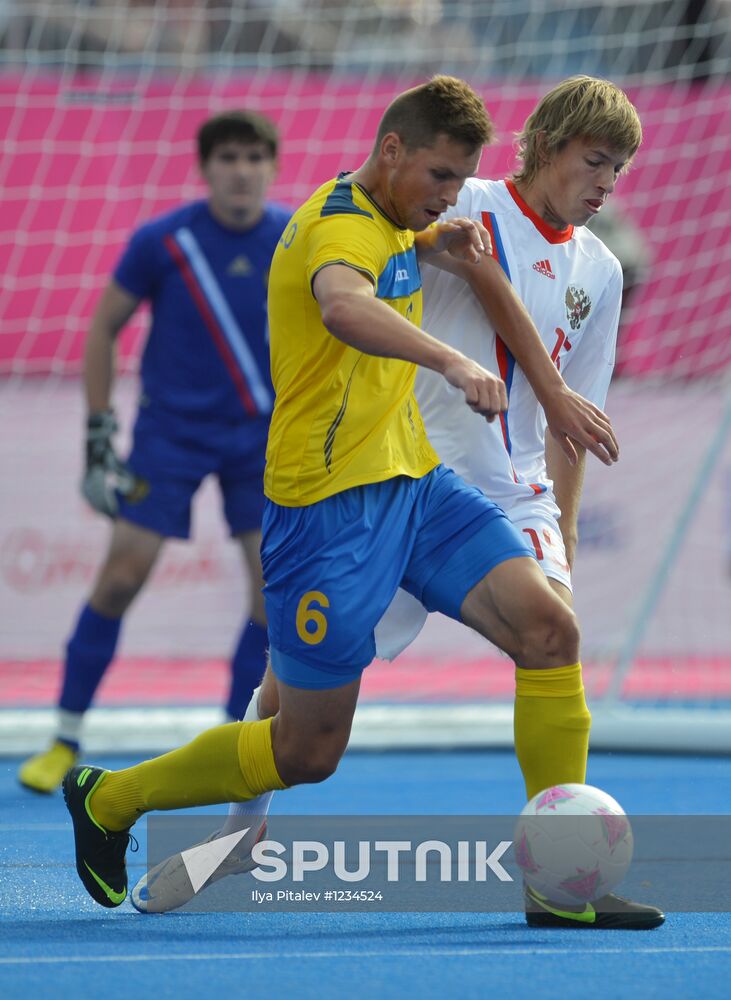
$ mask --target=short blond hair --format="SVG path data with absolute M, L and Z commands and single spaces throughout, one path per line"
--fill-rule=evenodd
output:
M 427 83 L 403 92 L 394 99 L 385 111 L 378 128 L 375 146 L 376 150 L 387 133 L 395 132 L 409 150 L 433 146 L 440 134 L 473 150 L 481 148 L 494 140 L 494 127 L 482 99 L 465 81 L 451 76 L 437 75 Z
M 609 148 L 629 154 L 625 170 L 642 142 L 642 126 L 637 111 L 623 91 L 609 81 L 581 75 L 568 78 L 556 86 L 544 96 L 526 121 L 522 131 L 517 138 L 517 154 L 522 163 L 521 169 L 514 174 L 514 178 L 526 184 L 532 183 L 541 167 L 542 157 L 551 156 L 576 137 L 606 144 Z

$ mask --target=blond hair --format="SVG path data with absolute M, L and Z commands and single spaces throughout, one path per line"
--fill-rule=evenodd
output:
M 611 82 L 587 76 L 575 76 L 561 82 L 544 96 L 526 121 L 522 131 L 517 138 L 517 154 L 522 163 L 521 169 L 514 174 L 514 178 L 526 184 L 532 183 L 543 161 L 562 149 L 571 139 L 580 138 L 605 144 L 612 149 L 628 154 L 626 168 L 642 142 L 642 129 L 638 113 L 624 92 Z
M 409 150 L 432 146 L 440 134 L 473 150 L 488 144 L 494 140 L 494 128 L 483 101 L 465 81 L 454 77 L 437 75 L 427 83 L 404 92 L 394 99 L 385 112 L 379 125 L 376 140 L 376 149 L 389 132 L 395 132 Z

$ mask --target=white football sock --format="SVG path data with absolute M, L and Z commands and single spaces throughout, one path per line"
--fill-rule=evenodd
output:
M 73 712 L 59 708 L 57 715 L 57 721 L 56 738 L 78 744 L 84 718 L 84 713 L 80 712 Z
M 268 813 L 274 792 L 268 791 L 250 801 L 229 803 L 229 815 L 220 832 L 221 836 L 237 832 L 247 825 L 251 824 L 251 816 L 263 820 Z M 261 688 L 259 686 L 253 693 L 251 700 L 247 708 L 243 721 L 249 722 L 254 721 L 261 721 L 258 710 L 258 701 Z M 257 833 L 261 824 L 257 824 Z

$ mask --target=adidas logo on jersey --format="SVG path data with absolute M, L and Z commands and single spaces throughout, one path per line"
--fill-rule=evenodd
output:
M 238 256 L 232 261 L 227 270 L 227 274 L 234 276 L 245 276 L 250 274 L 252 270 L 251 264 L 247 257 L 242 255 Z
M 547 259 L 540 261 L 533 264 L 533 269 L 537 271 L 543 275 L 552 279 L 556 277 L 551 268 L 550 261 Z

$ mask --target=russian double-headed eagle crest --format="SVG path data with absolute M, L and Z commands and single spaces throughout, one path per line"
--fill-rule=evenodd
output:
M 589 315 L 592 303 L 588 295 L 584 290 L 572 285 L 567 287 L 565 298 L 566 312 L 572 330 L 578 330 L 583 320 Z

